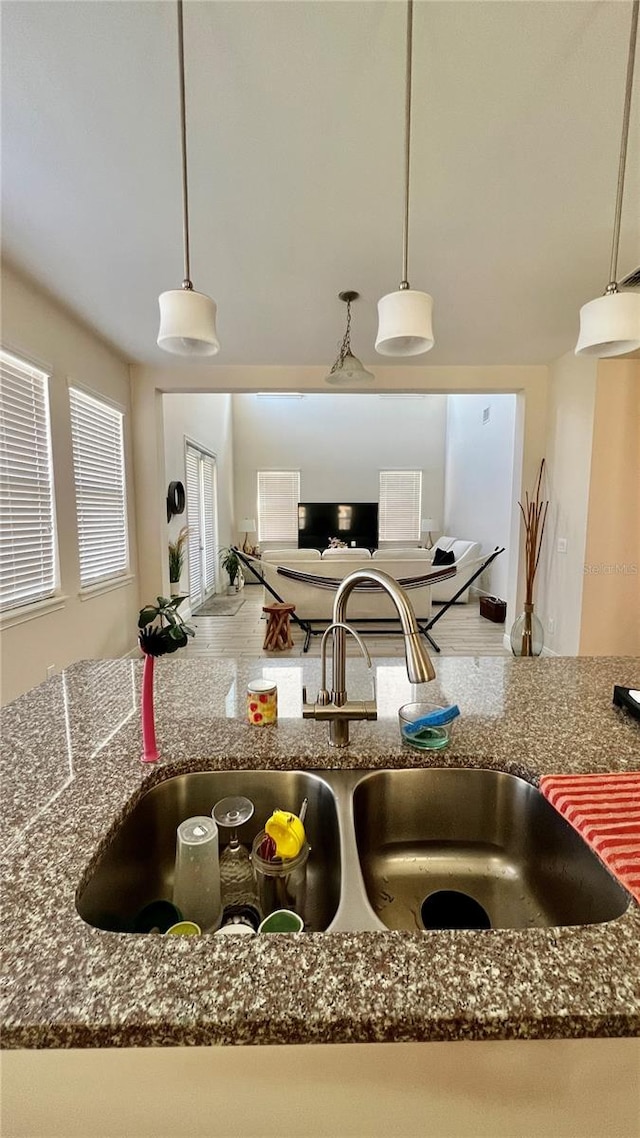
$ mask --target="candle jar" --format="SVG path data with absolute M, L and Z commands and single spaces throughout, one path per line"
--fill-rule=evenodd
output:
M 265 680 L 257 680 L 249 683 L 247 689 L 247 699 L 246 714 L 248 723 L 255 726 L 262 726 L 277 723 L 277 685 L 271 681 Z

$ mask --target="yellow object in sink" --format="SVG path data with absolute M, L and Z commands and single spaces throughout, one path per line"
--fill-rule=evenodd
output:
M 276 845 L 276 856 L 286 859 L 291 859 L 297 856 L 305 842 L 306 838 L 304 827 L 299 817 L 289 812 L 281 810 L 276 810 L 265 824 L 265 831 L 274 841 Z

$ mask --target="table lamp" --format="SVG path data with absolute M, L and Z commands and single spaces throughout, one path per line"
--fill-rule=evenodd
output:
M 243 553 L 248 553 L 252 552 L 252 547 L 248 546 L 248 542 L 247 540 L 249 532 L 256 533 L 256 522 L 254 518 L 246 517 L 240 520 L 239 525 L 239 530 L 245 530 L 245 535 L 242 547 Z
M 432 536 L 432 531 L 438 529 L 438 525 L 436 519 L 430 517 L 421 519 L 421 530 L 422 534 L 427 533 L 427 539 L 425 543 L 425 549 L 432 549 L 434 544 Z

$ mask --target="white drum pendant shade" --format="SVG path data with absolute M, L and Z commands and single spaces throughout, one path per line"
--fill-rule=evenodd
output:
M 379 324 L 375 347 L 379 354 L 387 356 L 415 356 L 429 351 L 434 345 L 432 318 L 433 298 L 426 293 L 409 289 L 404 289 L 383 296 L 378 302 Z
M 216 330 L 216 304 L 211 298 L 191 289 L 177 289 L 163 292 L 159 297 L 160 317 L 160 327 L 157 342 L 160 347 L 166 351 L 180 356 L 203 357 L 216 354 L 220 347 Z
M 584 305 L 580 311 L 580 332 L 574 354 L 602 358 L 614 357 L 640 349 L 640 294 L 629 291 L 602 296 Z

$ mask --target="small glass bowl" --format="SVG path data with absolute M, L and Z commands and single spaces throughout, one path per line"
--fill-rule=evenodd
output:
M 445 710 L 444 706 L 425 702 L 414 702 L 402 706 L 399 710 L 398 714 L 400 730 L 403 742 L 416 749 L 423 750 L 443 750 L 449 745 L 456 720 L 455 719 L 441 726 L 425 727 L 420 729 L 413 735 L 407 728 L 417 720 L 435 711 L 441 711 Z

